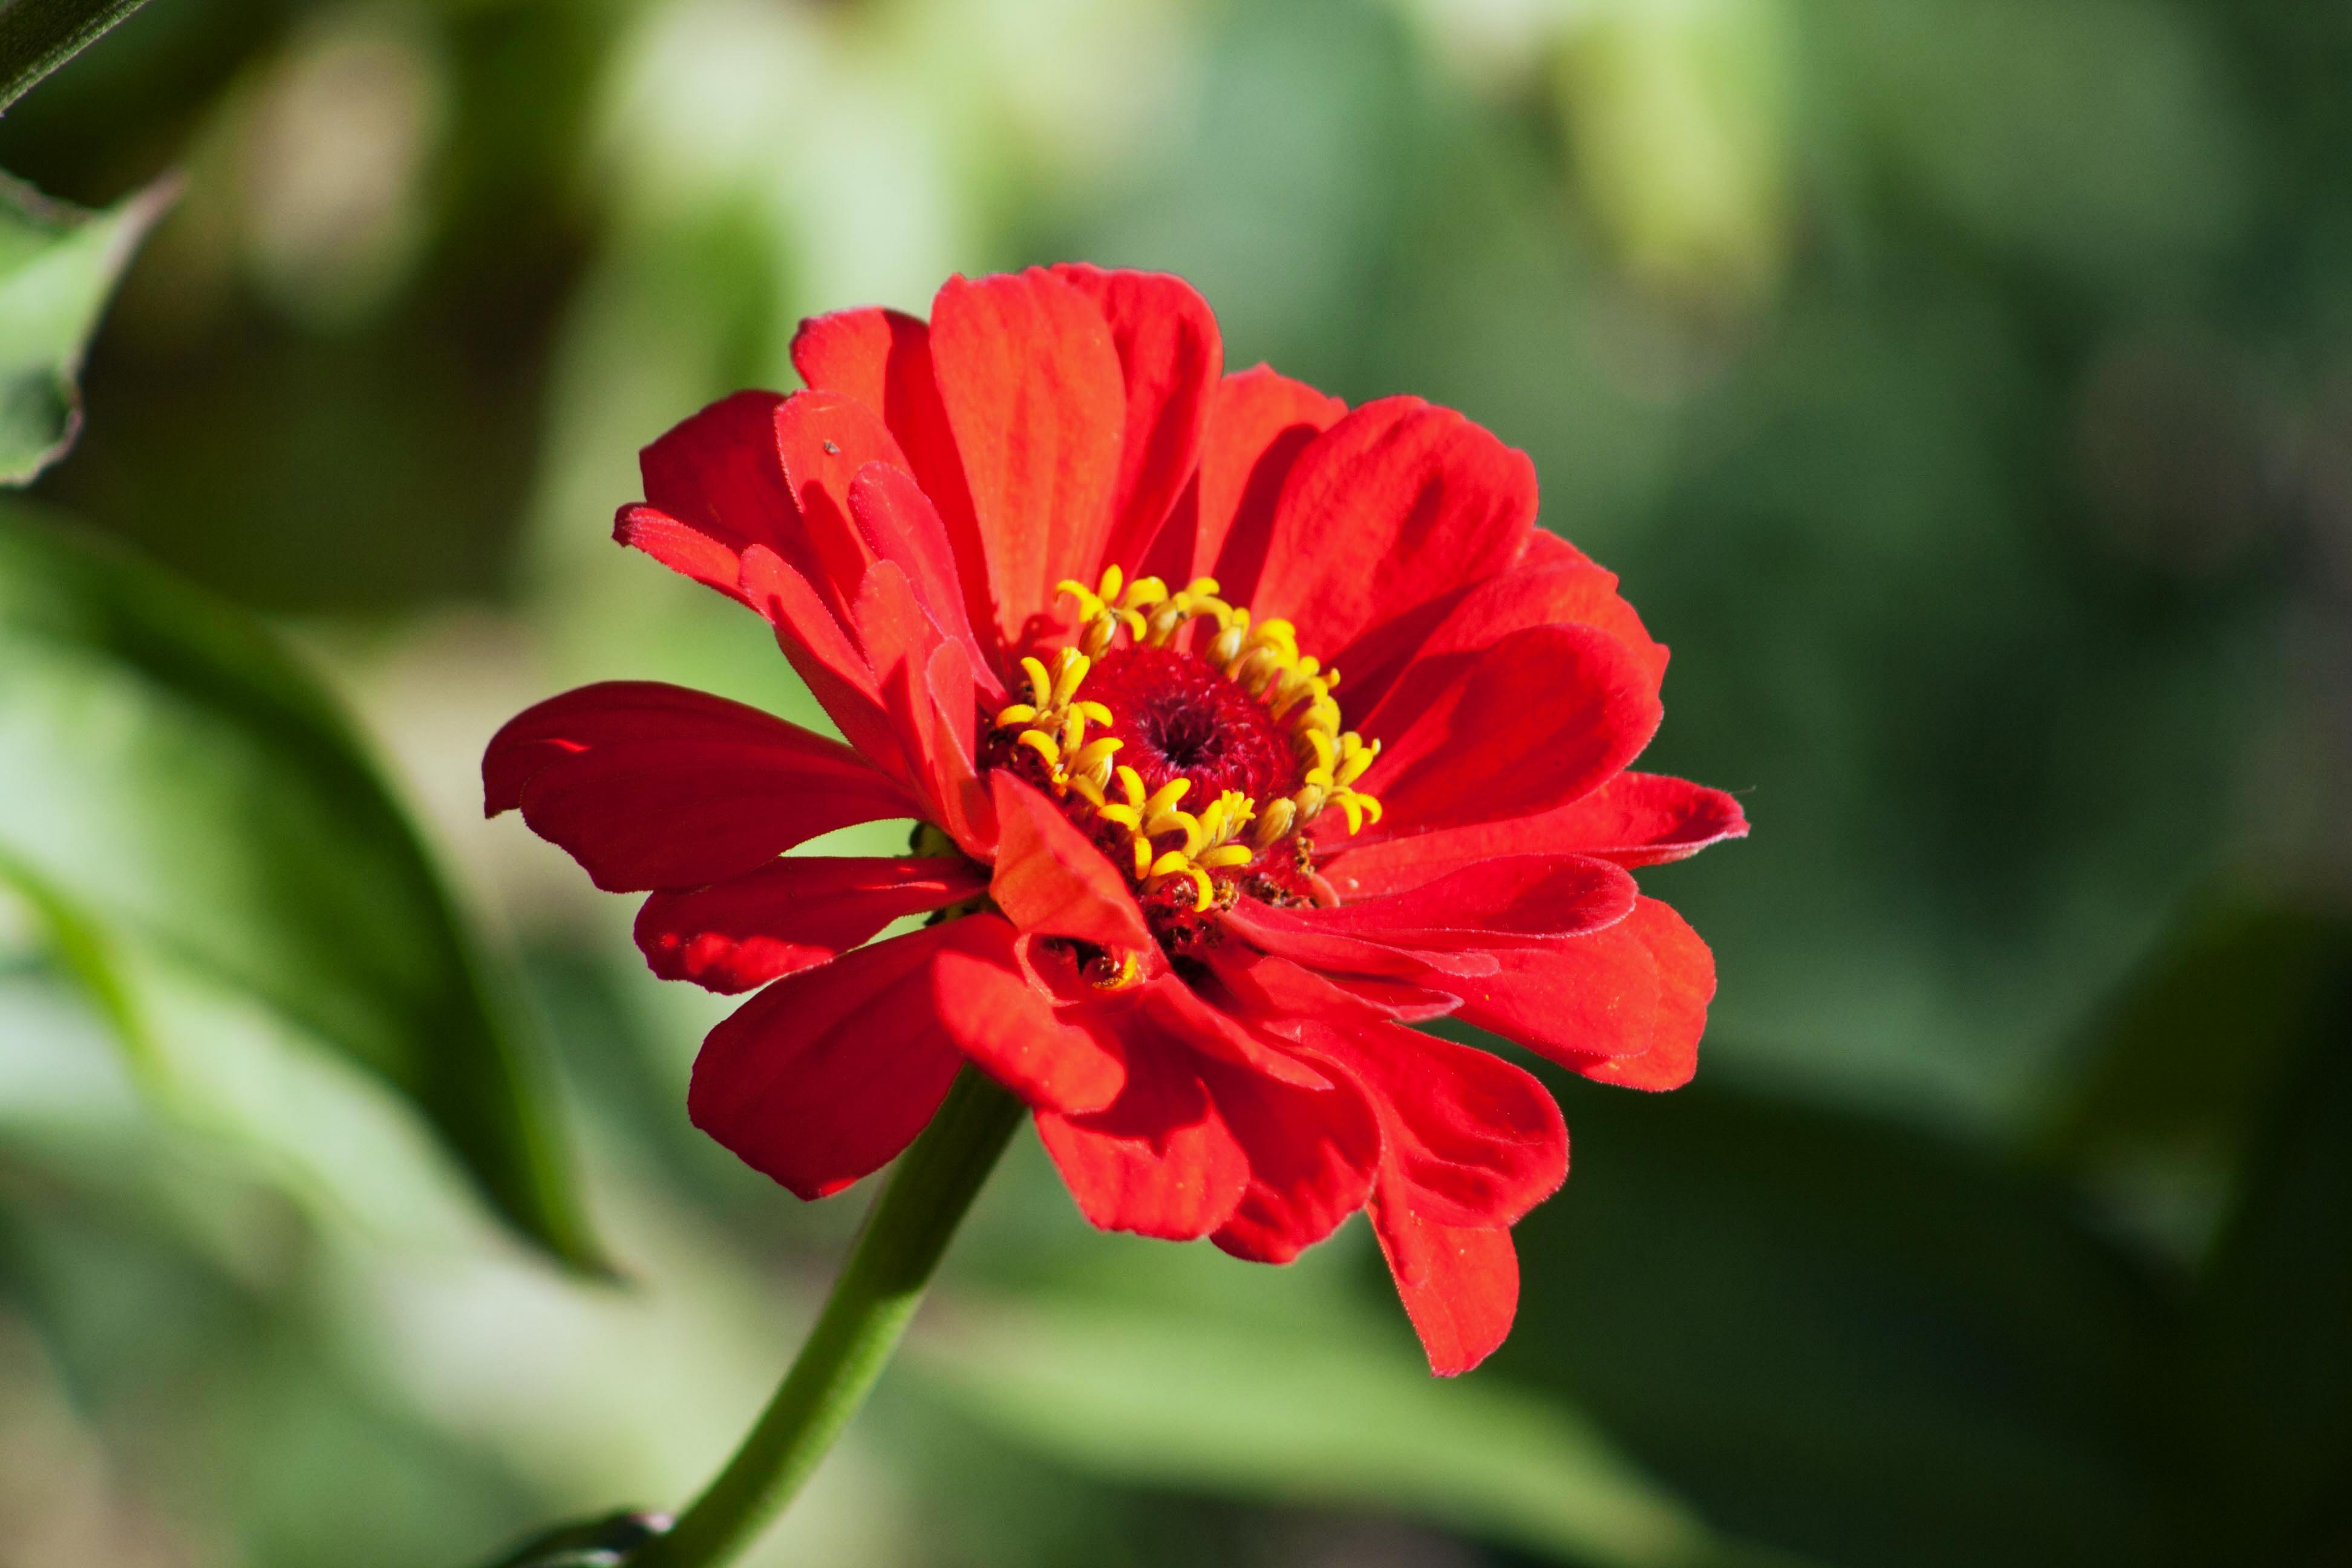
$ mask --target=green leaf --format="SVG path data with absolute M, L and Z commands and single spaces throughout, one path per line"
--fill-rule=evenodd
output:
M 24 184 L 0 176 L 0 483 L 22 486 L 66 453 L 78 433 L 81 413 L 78 379 L 87 342 L 117 281 L 142 237 L 173 199 L 175 183 L 161 181 L 102 213 L 89 213 L 47 200 Z
M 2090 1226 L 2067 1190 L 1914 1128 L 1706 1088 L 1639 1097 L 1554 1075 L 1576 1146 L 1569 1184 L 1517 1227 L 1524 1280 L 1514 1334 L 1488 1365 L 1497 1374 L 1576 1400 L 1630 1453 L 1727 1528 L 1841 1563 L 1964 1568 L 1988 1563 L 2074 1568 L 2159 1561 L 2178 1522 L 2164 1447 L 2179 1426 L 2161 1373 L 2180 1332 L 2179 1293 Z
M 1570 1409 L 1486 1378 L 1437 1381 L 1410 1348 L 1338 1315 L 1279 1325 L 1192 1309 L 1047 1295 L 1016 1299 L 957 1298 L 946 1329 L 913 1347 L 926 1380 L 970 1416 L 1080 1472 L 1118 1482 L 1177 1487 L 1267 1500 L 1400 1511 L 1556 1559 L 1626 1568 L 1766 1562 L 1765 1555 L 1727 1546 Z
M 2206 1445 L 2196 1473 L 2211 1479 L 2224 1503 L 2210 1530 L 2211 1560 L 2320 1564 L 2352 1561 L 2352 955 L 2340 952 L 2319 1006 L 2263 1118 L 2242 1200 L 2226 1223 L 2197 1303 L 2196 1346 L 2211 1413 L 2195 1430 Z
M 12 0 L 0 10 L 0 110 L 13 103 L 35 84 L 138 9 L 144 0 Z
M 2069 1157 L 2194 1158 L 2224 1171 L 2235 1168 L 2280 1079 L 2334 999 L 2333 990 L 2352 957 L 2352 921 L 2325 911 L 2267 902 L 2217 898 L 2168 937 L 2095 1021 L 2084 1044 L 2084 1068 L 2046 1136 L 2053 1153 Z
M 602 1263 L 571 1184 L 562 1133 L 509 976 L 488 958 L 334 703 L 276 643 L 245 616 L 110 548 L 36 520 L 21 508 L 0 512 L 0 875 L 47 914 L 64 957 L 86 978 L 134 1047 L 143 1032 L 110 949 L 152 952 L 169 970 L 268 1013 L 409 1100 L 501 1214 L 562 1259 L 592 1270 Z

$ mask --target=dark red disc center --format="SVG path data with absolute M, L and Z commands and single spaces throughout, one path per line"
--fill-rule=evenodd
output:
M 1089 730 L 1089 739 L 1105 732 L 1125 742 L 1114 761 L 1136 768 L 1149 792 L 1177 776 L 1193 781 L 1183 805 L 1195 812 L 1225 790 L 1237 790 L 1259 803 L 1296 791 L 1301 772 L 1286 732 L 1249 692 L 1217 668 L 1192 655 L 1157 646 L 1114 648 L 1092 664 L 1080 695 L 1106 705 L 1115 716 L 1107 730 Z

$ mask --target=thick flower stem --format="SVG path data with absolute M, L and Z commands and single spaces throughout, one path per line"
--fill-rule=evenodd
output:
M 668 1531 L 631 1558 L 633 1568 L 704 1568 L 731 1561 L 757 1537 L 805 1481 L 877 1382 L 952 1235 L 1024 1113 L 1022 1101 L 967 1065 L 928 1128 L 901 1157 L 870 1214 L 815 1326 L 772 1401 L 727 1466 Z

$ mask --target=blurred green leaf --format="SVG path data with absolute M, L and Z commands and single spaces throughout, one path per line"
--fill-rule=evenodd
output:
M 16 100 L 32 86 L 137 10 L 145 0 L 11 0 L 0 11 L 0 110 Z
M 2170 1436 L 2158 1375 L 2179 1330 L 2174 1297 L 2076 1215 L 2067 1194 L 1910 1128 L 1700 1088 L 1657 1098 L 1594 1089 L 1570 1079 L 1559 1089 L 1575 1141 L 1576 1171 L 1565 1189 L 1516 1228 L 1524 1275 L 1518 1323 L 1490 1367 L 1528 1387 L 1574 1398 L 1615 1442 L 1723 1527 L 1847 1565 L 2144 1564 L 2164 1556 L 2170 1502 L 2160 1481 Z
M 1486 1378 L 1437 1381 L 1407 1348 L 1343 1320 L 1275 1326 L 1202 1312 L 1047 1295 L 1017 1301 L 960 1300 L 943 1334 L 921 1343 L 920 1365 L 964 1412 L 1077 1471 L 1111 1480 L 1285 1501 L 1401 1511 L 1555 1558 L 1628 1568 L 1768 1561 L 1719 1541 L 1682 1504 L 1626 1461 L 1569 1406 L 1532 1397 Z
M 600 1257 L 571 1185 L 561 1126 L 507 975 L 489 961 L 347 724 L 327 696 L 261 629 L 233 610 L 113 550 L 17 512 L 0 513 L 0 878 L 23 888 L 58 931 L 61 948 L 135 1046 L 144 1026 L 121 1000 L 138 993 L 107 955 L 112 943 L 151 949 L 173 970 L 266 1009 L 407 1097 L 506 1218 L 570 1264 L 600 1268 Z M 300 1115 L 302 1091 L 257 1098 Z
M 160 181 L 102 213 L 89 213 L 47 200 L 28 186 L 0 175 L 0 484 L 26 485 L 70 447 L 81 420 L 78 378 L 87 342 L 118 279 L 140 241 L 176 194 L 174 181 Z M 24 5 L 0 13 L 0 47 L 6 43 L 6 24 Z
M 2280 1079 L 2330 1007 L 2352 962 L 2352 921 L 2315 910 L 2230 900 L 2208 907 L 2161 943 L 2086 1033 L 2084 1068 L 2047 1135 L 2053 1152 L 2078 1157 L 2086 1154 L 2189 1155 L 2232 1169 Z
M 2242 1199 L 2226 1225 L 2198 1304 L 2197 1334 L 2214 1408 L 2196 1431 L 2208 1447 L 2199 1471 L 2214 1478 L 2228 1506 L 2212 1527 L 2214 1559 L 2315 1565 L 2352 1562 L 2352 966 L 2339 963 L 2267 1110 Z

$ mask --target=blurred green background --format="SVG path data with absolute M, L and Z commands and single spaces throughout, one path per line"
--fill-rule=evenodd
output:
M 1654 1100 L 1561 1079 L 1577 1171 L 1518 1234 L 1528 1282 L 1513 1341 L 1468 1380 L 1429 1381 L 1360 1223 L 1286 1271 L 1087 1231 L 1028 1139 L 993 1181 L 898 1369 L 759 1562 L 863 1568 L 1042 1566 L 2352 1563 L 2352 9 L 2313 0 L 159 0 L 7 112 L 0 165 L 69 201 L 107 205 L 176 166 L 185 188 L 132 268 L 87 366 L 88 431 L 33 496 L 278 626 L 347 703 L 470 907 L 501 934 L 556 1057 L 595 1223 L 625 1283 L 560 1272 L 496 1227 L 404 1102 L 214 994 L 158 1004 L 197 1045 L 177 1109 L 140 1094 L 56 929 L 0 900 L 0 1565 L 461 1568 L 559 1516 L 683 1500 L 729 1449 L 792 1352 L 865 1197 L 803 1208 L 693 1134 L 682 1113 L 688 1063 L 722 1003 L 651 980 L 625 939 L 629 911 L 513 821 L 478 821 L 478 756 L 504 717 L 582 679 L 660 677 L 809 713 L 757 621 L 608 542 L 641 444 L 724 391 L 793 384 L 784 349 L 800 315 L 873 300 L 920 310 L 944 276 L 1070 258 L 1181 272 L 1217 309 L 1233 367 L 1261 361 L 1353 399 L 1408 390 L 1458 406 L 1536 458 L 1548 524 L 1612 567 L 1674 658 L 1653 766 L 1738 791 L 1756 837 L 1643 877 L 1713 943 L 1722 976 L 1697 1087 Z

